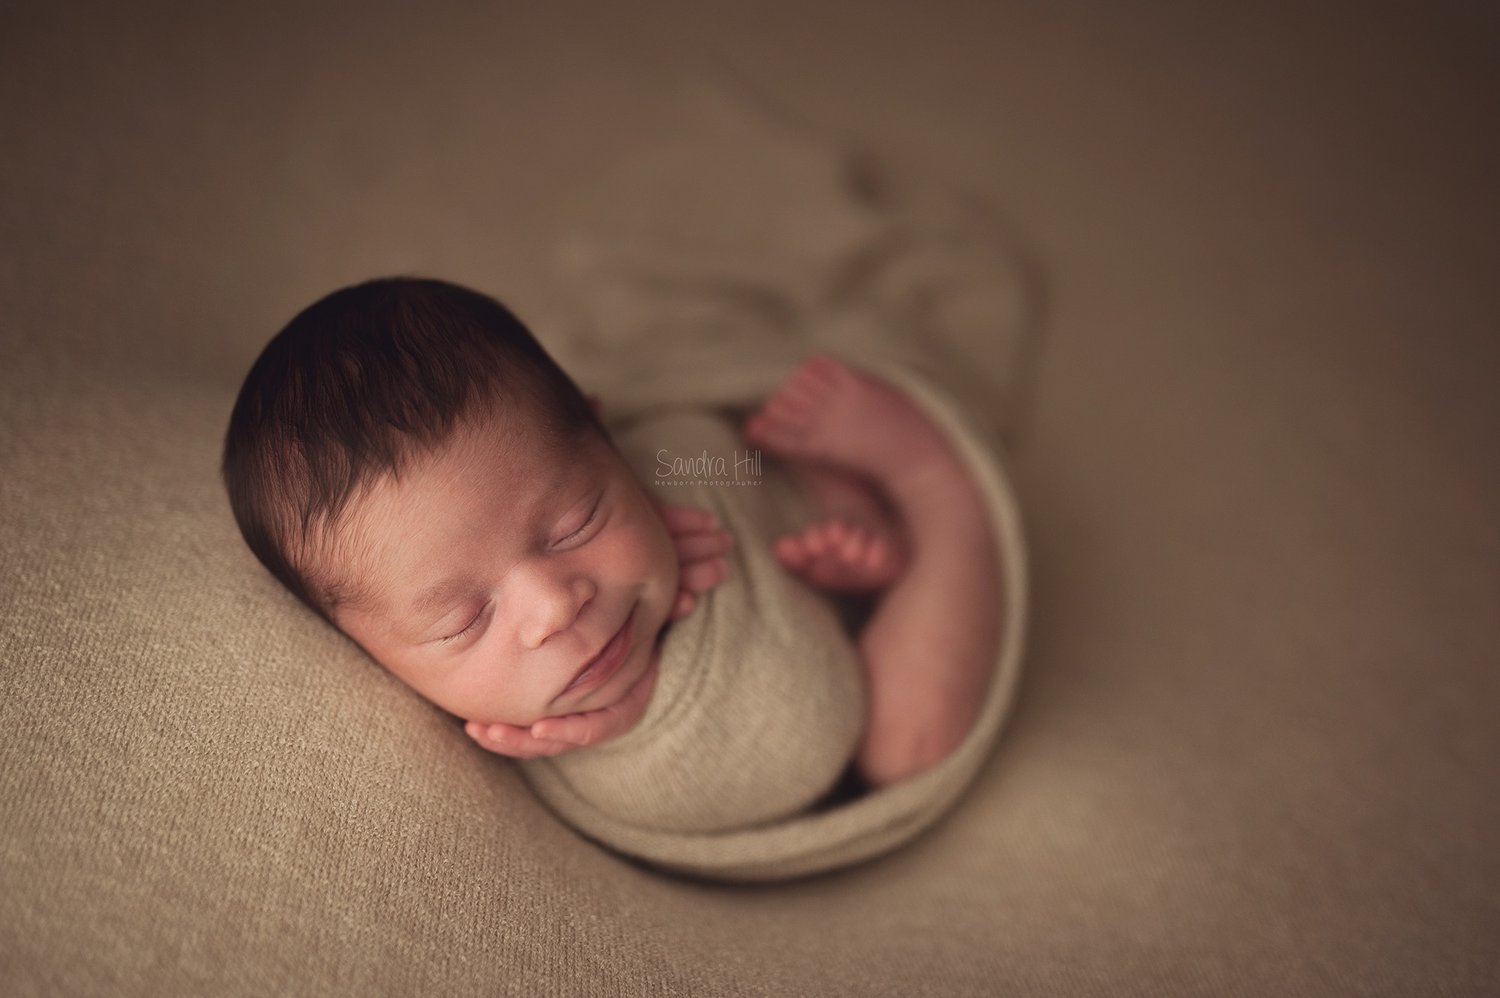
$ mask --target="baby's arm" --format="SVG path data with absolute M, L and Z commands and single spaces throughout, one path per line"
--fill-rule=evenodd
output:
M 630 729 L 644 712 L 653 683 L 640 682 L 621 701 L 598 710 L 540 719 L 528 727 L 499 723 L 485 725 L 471 721 L 466 723 L 465 732 L 484 748 L 501 755 L 522 758 L 550 756 L 606 741 Z M 727 575 L 726 556 L 732 545 L 732 536 L 722 529 L 714 514 L 704 509 L 658 503 L 657 508 L 672 540 L 679 564 L 679 589 L 667 620 L 681 619 L 695 608 L 698 596 L 719 584 Z

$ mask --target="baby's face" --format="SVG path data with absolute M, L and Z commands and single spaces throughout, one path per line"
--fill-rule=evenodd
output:
M 347 569 L 376 594 L 372 606 L 334 610 L 334 622 L 390 671 L 428 700 L 466 720 L 528 725 L 539 719 L 606 707 L 619 700 L 655 666 L 659 638 L 676 593 L 679 570 L 668 531 L 634 475 L 606 441 L 592 433 L 563 448 L 488 418 L 463 425 L 439 452 L 416 461 L 398 480 L 386 475 L 352 504 L 344 530 L 351 530 Z

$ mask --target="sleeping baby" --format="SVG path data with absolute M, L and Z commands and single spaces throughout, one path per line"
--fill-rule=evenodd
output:
M 549 784 L 648 827 L 710 830 L 751 825 L 808 808 L 845 780 L 865 791 L 916 776 L 953 752 L 975 721 L 994 667 L 999 631 L 1000 568 L 981 490 L 944 434 L 896 384 L 822 354 L 806 361 L 760 404 L 738 414 L 648 413 L 606 430 L 607 409 L 588 399 L 503 304 L 441 280 L 390 277 L 339 290 L 303 310 L 267 345 L 244 381 L 227 432 L 222 470 L 234 515 L 250 550 L 288 589 L 418 694 L 463 721 L 467 735 L 486 750 L 519 759 Z M 727 447 L 765 452 L 770 468 L 749 488 L 661 480 L 672 455 Z

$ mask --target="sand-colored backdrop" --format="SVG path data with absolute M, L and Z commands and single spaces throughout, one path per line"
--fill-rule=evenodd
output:
M 1500 990 L 1500 516 L 1499 21 L 1484 3 L 1203 4 L 648 2 L 633 4 L 7 4 L 0 12 L 0 988 L 6 994 L 537 994 L 1480 995 Z M 401 270 L 446 276 L 501 296 L 545 335 L 570 312 L 547 246 L 571 204 L 655 128 L 682 78 L 725 69 L 751 80 L 824 130 L 985 198 L 1024 251 L 1038 337 L 1013 414 L 1013 473 L 1029 532 L 1033 606 L 1023 684 L 1000 746 L 956 811 L 907 849 L 857 869 L 775 888 L 730 888 L 665 879 L 628 865 L 562 827 L 502 760 L 479 760 L 463 733 L 283 597 L 241 546 L 214 476 L 220 437 L 240 377 L 267 337 L 304 304 L 341 283 Z

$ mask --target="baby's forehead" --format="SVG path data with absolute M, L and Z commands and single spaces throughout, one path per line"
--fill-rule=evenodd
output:
M 474 500 L 476 491 L 509 493 L 517 500 L 539 500 L 562 487 L 566 478 L 588 470 L 597 455 L 586 437 L 570 438 L 549 430 L 544 421 L 507 411 L 496 414 L 473 416 L 457 421 L 447 436 L 410 454 L 394 472 L 378 476 L 365 491 L 367 496 L 393 492 L 409 492 L 413 503 L 442 506 Z
M 600 433 L 581 432 L 565 435 L 549 432 L 538 420 L 519 421 L 504 415 L 469 419 L 457 424 L 444 440 L 413 453 L 396 470 L 378 472 L 354 491 L 332 534 L 345 545 L 346 554 L 369 554 L 393 528 L 406 529 L 440 513 L 475 513 L 503 505 L 513 521 L 546 514 L 550 506 L 581 486 L 608 473 L 608 455 L 613 452 Z

